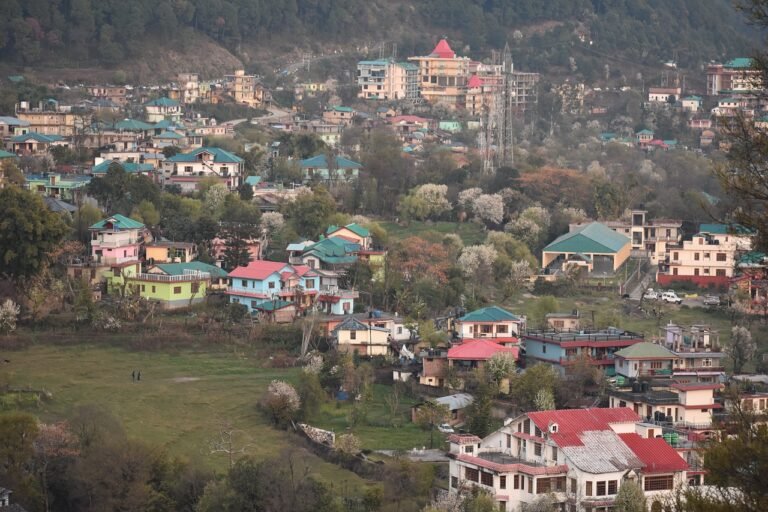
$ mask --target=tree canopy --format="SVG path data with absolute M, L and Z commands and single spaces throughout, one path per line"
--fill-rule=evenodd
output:
M 47 265 L 51 253 L 68 232 L 68 227 L 61 217 L 48 209 L 41 198 L 34 193 L 11 186 L 0 190 L 0 273 L 16 278 L 24 278 L 35 274 Z

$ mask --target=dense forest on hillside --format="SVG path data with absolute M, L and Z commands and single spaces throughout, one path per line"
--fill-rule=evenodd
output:
M 183 50 L 185 36 L 193 32 L 204 34 L 238 55 L 245 44 L 269 45 L 273 36 L 291 36 L 292 41 L 310 40 L 337 43 L 397 39 L 402 54 L 429 50 L 436 35 L 447 33 L 464 50 L 476 57 L 486 55 L 489 48 L 500 48 L 508 41 L 514 44 L 516 61 L 535 71 L 547 65 L 573 66 L 572 55 L 596 59 L 629 59 L 636 63 L 655 63 L 677 57 L 681 64 L 692 68 L 706 61 L 749 52 L 750 44 L 743 20 L 728 0 L 423 0 L 418 2 L 399 0 L 215 0 L 4 0 L 0 1 L 0 60 L 20 65 L 60 63 L 115 65 L 125 59 L 139 56 L 144 40 L 154 40 Z

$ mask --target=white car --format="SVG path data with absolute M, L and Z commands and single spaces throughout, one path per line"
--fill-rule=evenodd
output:
M 661 296 L 661 300 L 668 303 L 681 304 L 683 300 L 673 291 L 665 291 Z
M 454 430 L 451 425 L 447 424 L 448 423 L 444 423 L 438 426 L 438 430 L 442 433 L 454 433 Z
M 658 300 L 659 296 L 659 295 L 656 291 L 651 288 L 650 288 L 645 291 L 643 298 L 645 300 Z

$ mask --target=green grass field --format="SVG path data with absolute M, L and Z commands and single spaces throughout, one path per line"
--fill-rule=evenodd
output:
M 271 379 L 294 380 L 297 370 L 263 369 L 260 361 L 232 353 L 160 353 L 132 352 L 117 348 L 94 346 L 61 347 L 42 345 L 22 350 L 2 353 L 11 362 L 0 367 L 7 382 L 13 387 L 27 387 L 50 392 L 53 397 L 37 407 L 26 407 L 28 411 L 47 421 L 65 420 L 77 405 L 100 404 L 121 420 L 130 437 L 166 447 L 170 453 L 202 461 L 217 470 L 226 470 L 226 455 L 210 455 L 209 445 L 223 419 L 242 431 L 241 439 L 248 445 L 247 453 L 257 458 L 276 457 L 296 444 L 296 438 L 291 434 L 273 429 L 255 406 Z M 338 483 L 345 480 L 350 492 L 356 493 L 369 483 L 356 475 L 324 461 L 302 449 L 300 454 L 320 479 Z M 141 370 L 141 382 L 132 383 L 131 374 L 132 370 Z
M 382 222 L 381 226 L 386 229 L 389 235 L 392 240 L 400 240 L 412 236 L 424 236 L 431 231 L 442 235 L 454 233 L 460 236 L 465 245 L 472 245 L 482 243 L 486 237 L 486 232 L 480 225 L 470 222 L 466 223 L 446 222 L 420 222 L 414 221 L 407 226 L 403 226 L 393 222 Z M 432 241 L 440 241 L 438 238 Z
M 373 398 L 369 406 L 368 420 L 366 425 L 350 426 L 349 420 L 351 411 L 353 407 L 349 402 L 331 402 L 323 405 L 319 416 L 314 424 L 319 427 L 339 433 L 353 433 L 361 439 L 364 448 L 375 450 L 400 450 L 405 451 L 429 445 L 429 432 L 421 429 L 410 421 L 410 409 L 417 401 L 404 397 L 400 398 L 397 427 L 392 427 L 392 418 L 384 398 L 392 392 L 391 386 L 375 384 L 373 388 Z M 441 447 L 443 439 L 442 433 L 434 432 L 435 447 Z

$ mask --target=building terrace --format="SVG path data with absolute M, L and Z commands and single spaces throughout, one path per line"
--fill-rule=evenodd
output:
M 574 342 L 579 343 L 613 343 L 617 341 L 635 341 L 644 339 L 644 335 L 627 331 L 612 329 L 606 330 L 593 330 L 563 331 L 541 330 L 529 330 L 525 333 L 527 338 L 534 338 L 563 345 Z

